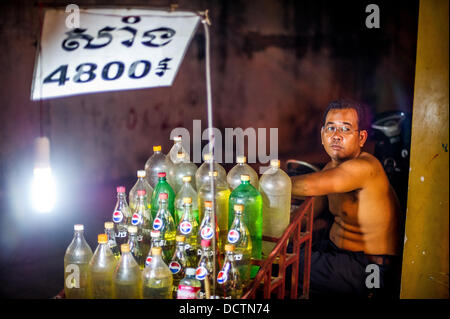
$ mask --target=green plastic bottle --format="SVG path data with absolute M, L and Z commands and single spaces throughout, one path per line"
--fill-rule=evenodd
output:
M 175 209 L 174 211 L 175 194 L 171 186 L 167 181 L 166 176 L 167 176 L 165 172 L 159 172 L 158 175 L 158 182 L 155 187 L 152 195 L 151 206 L 151 212 L 153 220 L 155 219 L 156 215 L 159 210 L 159 193 L 167 193 L 168 195 L 167 204 L 167 208 L 171 215 L 175 221 Z
M 249 230 L 252 241 L 252 257 L 255 259 L 262 259 L 262 226 L 263 222 L 262 205 L 262 197 L 259 191 L 250 184 L 250 179 L 249 175 L 241 175 L 241 185 L 231 192 L 229 200 L 229 227 L 231 227 L 234 217 L 234 205 L 239 204 L 244 205 L 243 219 Z M 251 278 L 255 277 L 260 267 L 253 265 L 251 268 Z

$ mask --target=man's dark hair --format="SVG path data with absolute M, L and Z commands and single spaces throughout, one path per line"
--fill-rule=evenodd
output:
M 358 129 L 361 130 L 366 130 L 367 128 L 366 118 L 365 113 L 365 108 L 360 104 L 354 101 L 347 99 L 342 99 L 340 100 L 332 101 L 327 107 L 323 115 L 322 126 L 325 126 L 326 123 L 325 123 L 327 115 L 330 110 L 339 109 L 353 109 L 356 111 L 358 118 Z

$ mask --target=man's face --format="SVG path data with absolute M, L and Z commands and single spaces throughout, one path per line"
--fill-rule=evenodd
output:
M 356 110 L 349 108 L 347 109 L 333 109 L 329 111 L 326 117 L 325 124 L 321 131 L 321 135 L 322 143 L 326 151 L 333 161 L 340 162 L 357 157 L 367 138 L 367 134 L 366 130 L 358 131 L 358 116 Z

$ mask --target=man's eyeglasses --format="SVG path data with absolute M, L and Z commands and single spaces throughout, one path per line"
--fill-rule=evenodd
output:
M 351 128 L 348 126 L 342 126 L 328 125 L 324 127 L 324 133 L 329 136 L 333 135 L 337 132 L 335 131 L 339 131 L 340 134 L 345 135 L 350 135 L 356 131 L 360 131 Z

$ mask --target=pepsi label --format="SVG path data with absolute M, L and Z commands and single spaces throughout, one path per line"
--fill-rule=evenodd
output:
M 115 211 L 113 214 L 113 221 L 114 223 L 118 223 L 122 222 L 123 218 L 123 215 L 121 211 Z
M 161 229 L 163 225 L 163 221 L 158 217 L 156 218 L 155 219 L 153 223 L 153 229 L 155 230 L 159 230 Z
M 220 284 L 224 284 L 227 280 L 227 275 L 224 271 L 220 271 L 218 274 L 217 278 L 217 282 Z
M 141 216 L 140 215 L 135 213 L 134 215 L 133 213 L 132 219 L 131 221 L 132 225 L 137 225 L 139 224 L 141 220 Z
M 180 271 L 182 267 L 181 266 L 178 262 L 174 261 L 173 261 L 169 264 L 169 268 L 172 273 L 172 274 L 176 274 Z
M 207 274 L 208 273 L 206 268 L 202 266 L 201 266 L 197 268 L 196 273 L 196 279 L 200 280 L 204 280 L 206 278 Z
M 238 242 L 240 238 L 240 233 L 236 230 L 233 229 L 229 231 L 228 235 L 228 239 L 229 243 L 233 244 Z
M 206 226 L 202 228 L 201 233 L 201 238 L 206 240 L 210 240 L 213 237 L 214 233 L 213 229 L 211 227 L 207 226 Z
M 192 230 L 192 225 L 189 221 L 185 221 L 180 224 L 180 232 L 184 235 L 185 235 L 189 234 Z
M 145 266 L 147 266 L 151 263 L 152 257 L 150 256 L 148 257 L 147 257 L 145 262 Z

